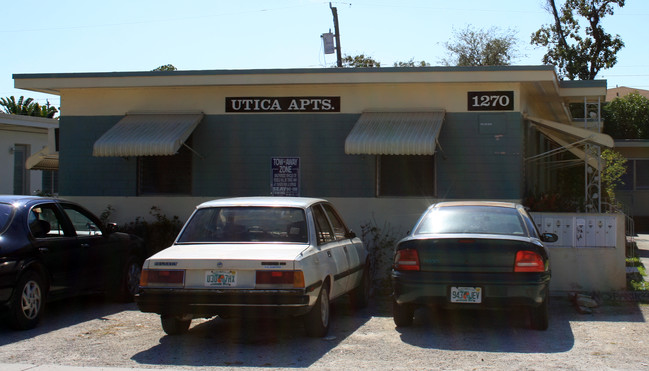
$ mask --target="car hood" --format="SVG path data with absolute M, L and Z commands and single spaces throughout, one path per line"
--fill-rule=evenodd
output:
M 199 244 L 175 245 L 159 252 L 147 259 L 148 262 L 158 262 L 162 261 L 170 263 L 191 260 L 195 261 L 216 260 L 257 261 L 295 261 L 303 251 L 307 249 L 309 245 L 305 244 L 269 244 L 247 243 L 238 243 L 236 244 Z

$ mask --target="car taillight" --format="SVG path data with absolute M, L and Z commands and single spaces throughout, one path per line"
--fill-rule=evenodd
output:
M 514 270 L 516 272 L 541 272 L 545 271 L 545 265 L 543 259 L 541 255 L 535 252 L 531 251 L 518 251 L 516 255 Z
M 157 285 L 172 284 L 176 285 L 179 284 L 183 284 L 184 280 L 185 270 L 157 270 L 143 269 L 141 273 L 140 282 L 140 286 Z
M 259 284 L 284 285 L 290 285 L 297 288 L 303 288 L 305 285 L 304 280 L 304 276 L 303 272 L 298 270 L 294 271 L 289 271 L 285 270 L 281 271 L 267 271 L 256 271 L 256 283 Z
M 420 270 L 420 266 L 419 261 L 418 254 L 417 250 L 413 249 L 404 249 L 402 250 L 398 250 L 395 256 L 394 265 L 396 270 Z

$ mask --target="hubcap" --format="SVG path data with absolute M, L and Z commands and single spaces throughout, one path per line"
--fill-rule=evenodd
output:
M 30 280 L 25 285 L 22 292 L 21 301 L 21 305 L 22 311 L 25 317 L 31 320 L 36 318 L 38 315 L 41 307 L 42 301 L 42 296 L 40 288 L 37 282 Z

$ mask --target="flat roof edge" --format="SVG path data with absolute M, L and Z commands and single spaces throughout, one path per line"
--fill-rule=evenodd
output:
M 84 72 L 62 73 L 20 73 L 11 75 L 15 79 L 73 78 L 131 77 L 209 76 L 228 75 L 266 75 L 289 74 L 321 74 L 344 73 L 387 73 L 422 72 L 487 72 L 518 71 L 554 71 L 554 67 L 547 65 L 534 65 L 532 66 L 487 66 L 465 67 L 448 67 L 444 66 L 428 67 L 390 67 L 368 68 L 299 68 L 277 69 L 252 69 L 200 70 L 160 71 L 134 71 L 112 72 Z

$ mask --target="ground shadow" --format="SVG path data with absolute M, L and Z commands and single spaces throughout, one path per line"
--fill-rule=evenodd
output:
M 348 336 L 359 328 L 372 317 L 372 307 L 352 313 L 348 308 L 347 302 L 332 304 L 331 324 L 328 336 L 321 338 L 307 338 L 301 320 L 297 318 L 275 319 L 222 319 L 217 317 L 192 326 L 188 333 L 178 336 L 162 336 L 159 344 L 152 348 L 134 355 L 132 359 L 140 364 L 175 366 L 211 366 L 272 367 L 308 367 L 337 346 Z M 254 358 L 250 358 L 247 354 L 255 354 Z
M 469 310 L 459 311 L 420 309 L 415 312 L 415 323 L 411 327 L 397 328 L 403 342 L 423 348 L 450 350 L 465 350 L 481 352 L 548 353 L 566 352 L 573 348 L 575 339 L 570 322 L 588 321 L 645 322 L 644 316 L 636 303 L 606 303 L 599 308 L 595 308 L 591 314 L 580 314 L 567 298 L 552 298 L 550 306 L 550 324 L 547 331 L 529 330 L 529 318 L 525 310 L 489 311 L 479 311 Z
M 109 300 L 103 295 L 99 294 L 92 294 L 68 298 L 46 303 L 44 314 L 36 328 L 30 330 L 20 331 L 13 330 L 7 323 L 6 312 L 3 312 L 0 316 L 0 346 L 31 338 L 85 322 L 101 318 L 127 310 L 136 310 L 135 303 L 116 303 Z

